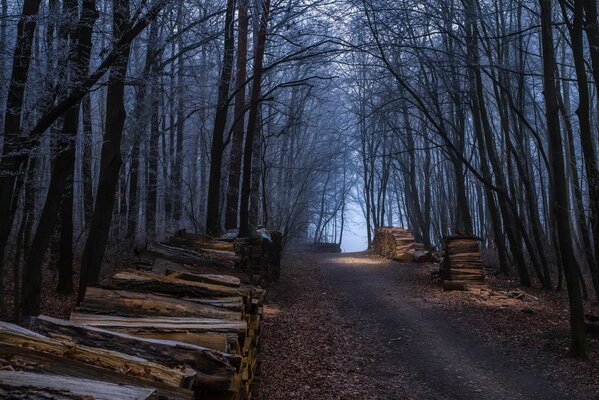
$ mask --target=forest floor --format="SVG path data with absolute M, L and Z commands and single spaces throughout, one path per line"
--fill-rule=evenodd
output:
M 526 288 L 527 295 L 520 299 L 490 296 L 487 292 L 443 292 L 431 273 L 436 269 L 433 265 L 402 264 L 361 253 L 334 255 L 294 254 L 286 257 L 280 281 L 268 289 L 263 334 L 260 398 L 264 400 L 443 399 L 599 399 L 599 339 L 589 337 L 589 360 L 582 361 L 569 358 L 567 347 L 569 343 L 567 302 L 563 294 Z M 489 287 L 503 291 L 517 289 L 517 282 L 502 278 L 490 277 Z

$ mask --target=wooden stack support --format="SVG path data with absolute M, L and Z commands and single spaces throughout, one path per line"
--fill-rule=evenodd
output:
M 180 233 L 167 244 L 153 244 L 138 253 L 138 257 L 131 262 L 132 270 L 114 274 L 108 287 L 89 287 L 83 302 L 71 315 L 70 321 L 41 316 L 24 320 L 23 326 L 0 322 L 0 368 L 20 371 L 19 379 L 30 378 L 33 383 L 51 379 L 38 374 L 57 374 L 63 377 L 58 388 L 50 385 L 40 389 L 36 383 L 27 388 L 20 385 L 5 386 L 0 375 L 0 393 L 13 393 L 33 399 L 42 398 L 36 394 L 60 389 L 62 398 L 104 399 L 104 393 L 109 393 L 109 398 L 139 399 L 154 398 L 184 400 L 250 399 L 257 362 L 257 350 L 260 337 L 264 290 L 254 283 L 265 278 L 255 278 L 255 271 L 242 263 L 244 256 L 231 251 L 236 245 L 231 241 L 221 241 Z M 81 390 L 69 393 L 79 380 Z M 270 246 L 269 261 L 277 258 Z M 264 255 L 264 247 L 252 250 Z M 119 384 L 124 390 L 118 392 Z
M 443 281 L 445 290 L 467 290 L 485 285 L 485 274 L 480 255 L 479 242 L 481 240 L 478 236 L 460 234 L 448 236 L 443 239 L 445 252 L 441 265 L 441 278 Z
M 411 231 L 401 227 L 380 227 L 375 229 L 375 235 L 373 243 L 373 249 L 375 253 L 387 258 L 403 262 L 428 262 L 431 258 L 430 252 L 425 250 L 423 245 L 419 243 L 415 243 L 414 235 Z

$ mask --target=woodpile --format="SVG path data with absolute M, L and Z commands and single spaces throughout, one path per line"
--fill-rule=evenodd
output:
M 341 247 L 339 243 L 317 242 L 319 243 L 313 243 L 311 247 L 312 247 L 312 251 L 318 253 L 341 253 Z
M 425 250 L 423 245 L 419 243 L 415 243 L 414 235 L 410 230 L 400 227 L 380 227 L 375 229 L 375 234 L 373 242 L 373 249 L 375 253 L 384 257 L 403 262 L 410 262 L 423 263 L 431 261 L 431 255 L 430 251 Z
M 480 238 L 476 236 L 460 234 L 448 236 L 443 239 L 444 247 L 444 255 L 440 267 L 440 275 L 444 285 L 444 290 L 466 290 L 483 286 L 485 285 L 485 273 L 480 254 L 479 244 Z
M 264 291 L 259 284 L 277 277 L 281 254 L 274 254 L 278 245 L 263 239 L 241 240 L 217 240 L 180 232 L 167 243 L 153 244 L 140 251 L 130 264 L 133 269 L 112 275 L 109 286 L 88 288 L 85 298 L 67 321 L 44 316 L 26 318 L 20 326 L 0 321 L 0 398 L 31 399 L 168 399 L 185 400 L 250 399 L 258 390 L 254 382 L 258 373 L 257 351 L 260 339 Z

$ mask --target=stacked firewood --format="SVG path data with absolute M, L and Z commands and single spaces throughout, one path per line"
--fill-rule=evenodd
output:
M 153 244 L 138 253 L 129 270 L 113 275 L 108 285 L 88 288 L 85 298 L 66 321 L 45 316 L 26 318 L 21 326 L 0 321 L 0 395 L 19 394 L 22 398 L 107 399 L 250 399 L 257 389 L 253 383 L 257 368 L 257 352 L 260 336 L 264 291 L 257 283 L 264 279 L 242 263 L 244 257 L 234 252 L 236 244 L 232 241 L 218 240 L 180 233 L 166 244 Z M 61 397 L 51 397 L 59 391 Z
M 440 265 L 441 271 L 441 277 L 444 283 L 445 290 L 467 290 L 485 285 L 485 273 L 481 259 L 479 245 L 480 238 L 472 235 L 467 235 L 462 234 L 448 236 L 444 238 L 444 256 Z
M 431 253 L 425 250 L 423 245 L 419 243 L 415 243 L 414 235 L 410 230 L 400 227 L 380 227 L 375 229 L 375 236 L 373 242 L 373 249 L 375 253 L 384 257 L 403 262 L 428 262 L 431 258 Z

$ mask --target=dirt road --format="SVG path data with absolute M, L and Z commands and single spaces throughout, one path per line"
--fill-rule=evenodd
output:
M 593 399 L 599 398 L 599 388 L 594 381 L 581 386 L 575 371 L 560 371 L 545 364 L 555 362 L 551 357 L 522 349 L 499 346 L 467 328 L 468 316 L 460 312 L 450 313 L 427 300 L 425 290 L 439 290 L 433 286 L 422 288 L 422 266 L 401 264 L 355 253 L 342 255 L 294 256 L 289 259 L 280 282 L 269 289 L 262 358 L 261 397 L 266 400 L 285 399 Z

